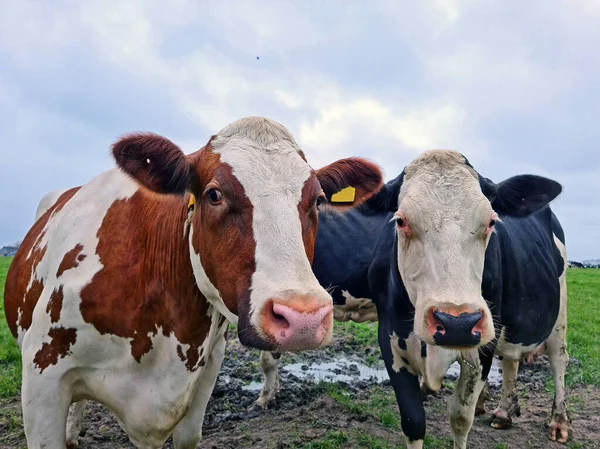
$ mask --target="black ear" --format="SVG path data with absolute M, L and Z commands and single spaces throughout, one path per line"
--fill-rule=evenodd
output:
M 480 183 L 483 192 L 490 201 L 493 208 L 498 214 L 519 217 L 524 217 L 544 207 L 554 199 L 561 193 L 562 189 L 561 185 L 555 181 L 544 177 L 533 175 L 519 175 L 510 178 L 504 181 L 499 184 L 495 184 L 487 178 L 480 177 Z
M 136 181 L 153 191 L 160 193 L 184 194 L 190 184 L 192 173 L 192 168 L 183 152 L 172 142 L 164 137 L 150 133 L 137 133 L 125 136 L 113 145 L 112 153 L 119 167 Z
M 399 176 L 385 184 L 379 191 L 372 196 L 364 203 L 366 208 L 379 212 L 395 212 L 398 208 L 398 199 L 404 178 L 404 169 Z

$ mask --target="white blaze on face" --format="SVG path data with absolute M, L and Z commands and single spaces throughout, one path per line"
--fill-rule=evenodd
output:
M 485 301 L 481 295 L 481 286 L 486 247 L 489 240 L 488 224 L 494 213 L 491 205 L 480 189 L 477 173 L 466 164 L 463 156 L 454 151 L 431 151 L 423 154 L 406 167 L 403 184 L 400 191 L 398 212 L 409 226 L 410 234 L 398 228 L 398 264 L 401 277 L 415 309 L 415 333 L 430 345 L 434 343 L 425 317 L 432 309 L 454 313 L 483 311 L 485 323 L 480 342 L 484 344 L 493 339 L 494 333 L 491 315 Z
M 253 207 L 252 227 L 256 246 L 255 255 L 256 269 L 252 277 L 250 298 L 251 322 L 260 331 L 258 312 L 269 298 L 280 297 L 293 290 L 296 294 L 314 294 L 325 297 L 329 296 L 318 283 L 309 264 L 302 236 L 302 228 L 298 209 L 304 185 L 312 173 L 311 169 L 298 153 L 299 148 L 290 133 L 281 124 L 262 118 L 251 117 L 239 120 L 224 128 L 211 142 L 212 151 L 220 155 L 220 161 L 232 167 L 232 173 L 240 183 Z

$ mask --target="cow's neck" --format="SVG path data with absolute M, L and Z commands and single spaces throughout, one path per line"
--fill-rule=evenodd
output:
M 147 232 L 143 233 L 145 251 L 144 268 L 145 274 L 154 278 L 162 279 L 170 286 L 186 284 L 193 285 L 193 289 L 184 288 L 187 292 L 196 290 L 189 255 L 187 221 L 187 210 L 186 203 L 180 198 L 172 196 L 156 196 L 152 195 L 147 198 L 140 212 L 147 223 Z
M 344 303 L 343 291 L 357 298 L 372 298 L 368 286 L 368 270 L 373 258 L 374 250 L 378 239 L 384 227 L 391 218 L 392 214 L 385 212 L 377 212 L 365 207 L 359 207 L 342 213 L 329 209 L 325 209 L 319 213 L 319 224 L 316 242 L 313 270 L 320 283 L 326 288 L 333 287 L 332 294 L 335 303 Z

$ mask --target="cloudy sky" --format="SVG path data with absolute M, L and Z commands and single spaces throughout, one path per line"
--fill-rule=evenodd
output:
M 171 1 L 167 9 L 164 1 L 0 1 L 0 246 L 22 238 L 30 227 L 39 200 L 47 191 L 79 185 L 114 165 L 107 151 L 118 135 L 135 130 L 148 130 L 163 134 L 191 153 L 224 125 L 245 115 L 264 115 L 282 122 L 292 131 L 314 168 L 348 155 L 366 155 L 383 165 L 387 179 L 395 176 L 414 156 L 429 148 L 451 148 L 463 152 L 481 173 L 497 182 L 516 173 L 533 173 L 551 177 L 562 183 L 565 191 L 553 205 L 566 230 L 569 259 L 600 258 L 600 25 L 600 0 L 557 1 L 369 1 Z

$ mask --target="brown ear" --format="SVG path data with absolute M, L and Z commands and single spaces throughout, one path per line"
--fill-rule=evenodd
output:
M 366 200 L 381 189 L 383 183 L 382 172 L 378 165 L 363 158 L 353 157 L 339 160 L 317 170 L 316 174 L 328 200 L 333 206 L 344 208 L 357 206 Z M 332 196 L 337 193 L 348 187 L 352 187 L 354 191 L 349 190 L 347 195 L 342 194 L 339 201 L 332 201 Z
M 184 194 L 190 184 L 192 171 L 191 167 L 185 155 L 174 143 L 162 136 L 151 133 L 136 133 L 127 135 L 114 144 L 112 148 L 112 153 L 119 167 L 136 181 L 148 188 L 158 193 L 165 193 Z

